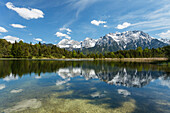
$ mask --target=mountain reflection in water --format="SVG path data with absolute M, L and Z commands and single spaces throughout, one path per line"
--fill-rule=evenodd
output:
M 4 67 L 0 69 L 0 78 L 4 80 L 5 81 L 15 80 L 27 74 L 31 74 L 34 73 L 38 75 L 39 76 L 36 76 L 37 79 L 41 78 L 41 73 L 56 73 L 64 80 L 57 81 L 56 85 L 58 84 L 62 84 L 67 82 L 70 81 L 70 78 L 78 76 L 82 76 L 83 77 L 87 80 L 92 79 L 100 79 L 100 80 L 112 85 L 119 85 L 129 87 L 137 87 L 139 88 L 144 86 L 157 79 L 161 79 L 166 81 L 165 82 L 161 84 L 168 85 L 169 85 L 167 81 L 169 81 L 169 76 L 170 71 L 166 65 L 156 65 L 144 63 L 120 62 L 97 61 L 78 61 L 80 62 L 72 61 L 38 61 L 28 60 L 24 60 L 22 61 L 0 61 L 0 67 Z
M 93 113 L 115 113 L 119 112 L 128 113 L 169 113 L 170 107 L 170 70 L 168 65 L 162 65 L 146 63 L 119 62 L 103 61 L 54 61 L 48 60 L 44 61 L 32 60 L 13 60 L 15 61 L 7 60 L 1 60 L 0 64 L 0 112 L 5 113 L 48 113 L 86 113 L 84 112 Z

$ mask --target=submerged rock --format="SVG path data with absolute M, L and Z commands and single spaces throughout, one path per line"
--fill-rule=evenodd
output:
M 94 98 L 100 98 L 105 96 L 105 94 L 99 92 L 95 92 L 91 94 L 91 97 Z
M 5 84 L 0 84 L 0 90 L 4 89 L 6 87 Z
M 125 98 L 127 96 L 130 95 L 132 94 L 128 91 L 124 89 L 118 89 L 118 94 L 124 95 Z
M 23 89 L 20 89 L 16 90 L 11 90 L 10 93 L 19 93 L 23 91 Z
M 31 109 L 35 109 L 41 107 L 41 101 L 39 101 L 36 99 L 32 99 L 28 100 L 24 100 L 20 102 L 19 102 L 14 106 L 10 108 L 4 110 L 4 113 L 18 112 L 21 111 L 25 110 L 29 108 Z

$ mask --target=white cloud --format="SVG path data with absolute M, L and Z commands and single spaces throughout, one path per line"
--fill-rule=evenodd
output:
M 55 34 L 56 36 L 62 38 L 60 37 L 64 37 L 68 39 L 72 39 L 71 38 L 69 35 L 59 32 L 58 32 Z
M 72 30 L 68 28 L 63 28 L 65 27 L 61 28 L 58 30 L 63 31 L 67 31 L 67 34 L 71 34 Z
M 72 34 L 69 32 L 67 32 L 67 34 Z
M 163 32 L 159 34 L 157 34 L 159 37 L 164 38 L 169 38 L 170 40 L 170 30 L 166 31 L 168 32 Z
M 0 28 L 0 32 L 8 32 L 5 28 L 1 27 Z
M 9 9 L 16 11 L 19 15 L 25 19 L 29 20 L 32 19 L 44 18 L 44 14 L 41 10 L 37 9 L 29 8 L 23 8 L 15 7 L 11 2 L 7 2 L 9 3 L 6 3 L 6 7 Z
M 30 36 L 32 36 L 32 33 L 29 33 Z
M 25 28 L 27 27 L 20 24 L 10 24 L 12 27 L 17 28 Z
M 118 21 L 135 20 L 133 21 L 137 23 L 130 25 L 133 26 L 133 29 L 140 29 L 146 32 L 156 31 L 161 30 L 166 30 L 170 29 L 170 21 L 169 23 L 170 17 L 170 8 L 169 10 L 170 5 L 170 1 L 168 0 L 164 0 L 157 2 L 154 1 L 156 0 L 150 0 L 151 3 L 148 4 L 152 4 L 152 6 L 148 5 L 147 5 L 141 9 L 131 11 L 125 15 L 118 17 Z M 138 21 L 140 17 L 140 21 L 138 23 L 137 19 Z M 154 10 L 149 10 L 152 9 Z
M 13 43 L 15 43 L 15 41 L 19 41 L 20 39 L 18 37 L 14 37 L 9 35 L 2 38 L 5 39 L 10 42 Z
M 2 35 L 1 32 L 0 35 Z
M 34 38 L 35 41 L 37 41 L 41 42 L 43 40 L 40 38 Z
M 119 29 L 123 29 L 128 27 L 132 25 L 131 24 L 127 22 L 124 22 L 122 25 L 120 24 L 115 28 Z
M 88 7 L 96 2 L 100 1 L 98 0 L 70 0 L 70 3 L 72 8 L 77 10 L 76 13 L 76 17 L 78 17 L 80 13 L 81 12 Z
M 100 1 L 102 0 L 67 0 L 66 4 L 70 4 L 68 6 L 69 10 L 75 10 L 76 12 L 75 16 L 76 14 L 76 18 L 72 17 L 74 18 L 70 19 L 70 21 L 63 26 L 65 27 L 69 26 L 77 20 L 80 13 L 95 3 Z
M 105 25 L 102 27 L 106 27 L 105 28 L 109 26 Z
M 103 24 L 108 23 L 106 21 L 102 21 L 98 20 L 100 21 L 94 20 L 90 22 L 92 23 L 91 24 L 98 26 L 101 24 Z

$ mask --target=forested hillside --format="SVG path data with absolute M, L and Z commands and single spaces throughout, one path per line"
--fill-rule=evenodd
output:
M 3 39 L 0 39 L 0 57 L 13 58 L 25 58 L 40 57 L 38 58 L 42 57 L 46 57 L 50 58 L 54 57 L 57 58 L 61 58 L 65 56 L 68 57 L 72 57 L 72 52 L 68 51 L 64 49 L 59 48 L 54 45 L 52 47 L 44 45 L 40 44 L 42 43 L 36 44 L 34 45 L 30 43 L 31 44 L 23 43 L 22 41 L 18 42 L 20 43 L 16 42 L 13 44 L 10 43 Z
M 29 44 L 22 41 L 18 42 L 16 42 L 13 44 L 9 42 L 8 42 L 4 39 L 0 39 L 0 58 L 44 58 L 42 57 L 51 58 L 143 58 L 162 57 L 170 57 L 170 46 L 166 46 L 161 48 L 153 49 L 155 48 L 150 49 L 146 48 L 144 50 L 140 47 L 139 47 L 135 50 L 121 50 L 114 52 L 105 52 L 104 54 L 100 51 L 97 53 L 83 54 L 82 52 L 78 51 L 70 51 L 57 47 L 56 45 L 48 46 L 44 44 L 42 45 L 39 41 L 39 43 L 34 45 L 31 43 Z

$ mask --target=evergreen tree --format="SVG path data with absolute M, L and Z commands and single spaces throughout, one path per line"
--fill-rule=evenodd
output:
M 125 57 L 127 58 L 130 58 L 129 52 L 128 54 L 127 52 Z
M 22 58 L 24 53 L 21 46 L 20 44 L 17 50 L 17 56 L 18 58 Z
M 73 58 L 76 58 L 77 54 L 75 50 L 73 50 L 72 55 Z
M 142 52 L 143 52 L 142 47 L 139 47 L 135 50 L 137 50 L 137 57 L 143 57 Z
M 111 58 L 115 58 L 117 56 L 113 53 L 115 52 L 111 52 L 110 54 Z
M 124 57 L 120 52 L 118 55 L 118 58 L 124 58 Z
M 166 46 L 165 48 L 164 46 L 165 54 L 170 60 L 170 46 Z
M 99 58 L 103 58 L 103 54 L 101 52 L 99 55 Z
M 17 57 L 17 52 L 18 46 L 16 40 L 14 44 L 12 44 L 11 54 L 15 57 Z

